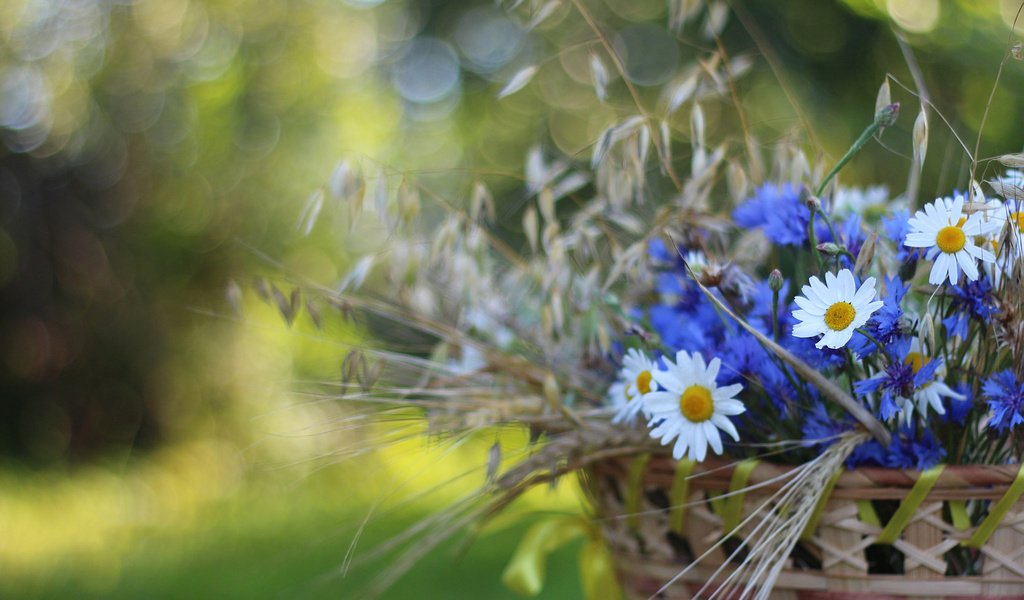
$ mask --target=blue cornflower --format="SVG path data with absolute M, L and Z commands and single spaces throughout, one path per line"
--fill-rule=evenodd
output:
M 853 257 L 857 257 L 861 250 L 866 239 L 860 216 L 853 214 L 837 227 L 837 234 L 840 238 L 841 242 Z M 841 265 L 847 268 L 853 268 L 854 264 L 852 259 L 843 254 L 840 258 Z
M 992 412 L 992 417 L 988 425 L 1000 431 L 1004 431 L 1024 422 L 1024 416 L 1020 413 L 1024 405 L 1024 383 L 1018 382 L 1012 370 L 1008 369 L 992 375 L 982 386 L 982 391 Z
M 854 383 L 854 392 L 859 396 L 868 396 L 880 391 L 881 395 L 878 410 L 879 418 L 887 420 L 902 411 L 905 422 L 909 420 L 915 408 L 913 401 L 917 401 L 917 408 L 923 416 L 930 405 L 939 415 L 945 412 L 941 398 L 958 396 L 942 382 L 936 381 L 936 375 L 942 363 L 941 359 L 926 359 L 920 352 L 914 350 L 912 341 L 908 338 L 899 338 L 888 345 L 885 350 L 889 360 L 884 370 L 871 378 Z
M 677 257 L 675 254 L 670 253 L 663 240 L 659 238 L 654 238 L 648 241 L 648 256 L 653 263 L 666 264 L 670 264 L 674 263 Z
M 969 281 L 962 285 L 953 285 L 948 287 L 952 293 L 952 300 L 951 307 L 953 314 L 942 321 L 950 336 L 958 336 L 964 340 L 967 336 L 970 316 L 975 318 L 986 324 L 990 321 L 992 316 L 998 313 L 996 301 L 992 293 L 992 285 L 987 275 L 983 274 L 976 281 Z
M 733 383 L 747 376 L 757 376 L 762 365 L 768 358 L 766 351 L 753 336 L 745 332 L 741 332 L 737 335 L 727 336 L 724 340 L 718 356 L 722 359 L 723 369 L 721 375 L 724 383 Z M 732 379 L 726 380 L 731 375 Z
M 777 245 L 802 247 L 806 242 L 810 211 L 800 198 L 800 188 L 790 183 L 780 185 L 765 184 L 757 188 L 753 197 L 748 199 L 733 211 L 733 218 L 737 225 L 748 228 L 762 228 L 766 237 Z M 815 222 L 819 241 L 825 241 L 830 238 L 821 218 Z
M 902 209 L 893 213 L 891 217 L 882 217 L 882 224 L 885 235 L 889 240 L 897 244 L 897 252 L 896 259 L 902 262 L 913 263 L 921 256 L 921 250 L 907 247 L 903 243 L 910 231 L 909 220 L 911 215 L 908 209 Z
M 654 305 L 649 310 L 649 317 L 652 328 L 658 333 L 663 344 L 673 352 L 680 350 L 699 351 L 708 346 L 710 341 L 705 334 L 703 327 L 680 305 L 673 306 L 665 305 Z
M 854 425 L 845 419 L 836 419 L 830 415 L 824 403 L 819 401 L 813 404 L 802 427 L 802 433 L 806 446 L 829 446 L 837 436 L 844 432 L 852 429 Z
M 909 289 L 909 285 L 904 285 L 901 279 L 897 276 L 886 280 L 885 291 L 881 298 L 884 305 L 876 312 L 872 316 L 865 327 L 872 337 L 880 343 L 886 345 L 907 333 L 903 331 L 900 321 L 903 314 L 901 306 L 902 301 Z M 850 347 L 861 356 L 873 353 L 878 347 L 864 336 L 855 335 Z
M 813 338 L 799 338 L 792 336 L 788 336 L 781 341 L 784 347 L 806 363 L 818 370 L 823 372 L 834 369 L 842 369 L 846 363 L 846 352 L 844 348 L 833 349 L 828 347 L 817 348 Z
M 851 468 L 862 465 L 925 470 L 938 464 L 946 456 L 946 452 L 928 429 L 922 428 L 919 433 L 912 424 L 901 427 L 893 437 L 892 442 L 888 448 L 883 448 L 879 442 L 871 439 L 857 447 L 847 460 L 847 467 Z
M 942 416 L 944 421 L 951 421 L 956 424 L 963 425 L 973 405 L 971 390 L 970 386 L 961 383 L 954 386 L 955 392 L 963 399 L 958 399 L 954 397 L 949 397 L 944 400 L 947 409 L 946 414 Z

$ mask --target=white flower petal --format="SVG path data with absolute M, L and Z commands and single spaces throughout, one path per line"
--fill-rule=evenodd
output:
M 675 393 L 676 395 L 681 394 L 684 388 L 682 384 L 674 373 L 670 371 L 664 371 L 656 370 L 652 372 L 652 378 L 656 383 L 667 391 Z
M 702 431 L 706 438 L 709 444 L 716 454 L 721 454 L 723 450 L 723 446 L 719 432 L 713 423 L 709 420 L 702 423 Z
M 725 416 L 720 414 L 713 414 L 710 421 L 717 427 L 732 437 L 732 440 L 739 441 L 739 434 L 731 420 Z

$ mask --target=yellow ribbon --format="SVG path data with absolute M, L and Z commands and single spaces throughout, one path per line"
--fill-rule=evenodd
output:
M 916 482 L 879 535 L 877 540 L 878 544 L 891 544 L 897 539 L 908 524 L 937 481 L 944 469 L 944 465 L 938 465 L 921 473 Z
M 586 600 L 620 600 L 622 596 L 616 577 L 612 559 L 601 535 L 591 523 L 581 516 L 565 515 L 542 520 L 529 528 L 520 543 L 502 576 L 503 583 L 515 592 L 525 596 L 536 596 L 542 590 L 545 577 L 545 562 L 550 554 L 574 539 L 585 535 L 588 539 L 580 550 L 579 563 L 581 582 Z
M 951 500 L 948 503 L 952 523 L 957 530 L 964 530 L 970 528 L 970 519 L 966 509 L 966 502 L 962 500 Z
M 625 492 L 624 507 L 628 527 L 634 531 L 639 529 L 639 516 L 644 489 L 644 477 L 650 457 L 650 453 L 645 453 L 636 457 L 630 464 L 627 476 L 627 484 Z
M 990 510 L 988 516 L 984 519 L 970 539 L 966 540 L 962 545 L 971 548 L 979 548 L 984 545 L 1000 524 L 1007 513 L 1016 503 L 1024 492 L 1024 464 L 1023 462 L 1012 484 L 1004 495 Z
M 696 463 L 689 459 L 684 458 L 678 463 L 670 492 L 670 527 L 673 532 L 679 535 L 683 533 L 685 521 L 685 514 L 689 497 L 689 478 Z
M 730 536 L 738 526 L 742 517 L 742 511 L 747 484 L 751 473 L 760 462 L 755 459 L 747 459 L 736 465 L 730 481 L 729 496 L 723 498 L 719 495 L 711 500 L 712 509 L 721 517 L 723 536 Z

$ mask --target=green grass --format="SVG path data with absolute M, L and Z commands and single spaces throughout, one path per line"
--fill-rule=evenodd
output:
M 351 541 L 350 528 L 332 518 L 297 518 L 280 527 L 254 531 L 219 522 L 197 536 L 140 540 L 137 549 L 124 558 L 116 578 L 106 578 L 82 570 L 82 565 L 66 564 L 41 581 L 3 587 L 4 598 L 165 599 L 357 598 L 359 589 L 378 571 L 376 566 L 354 569 L 346 578 L 335 576 Z M 430 554 L 382 597 L 390 599 L 474 597 L 500 599 L 519 597 L 501 585 L 500 576 L 523 530 L 517 526 L 478 540 L 467 552 L 456 558 L 453 542 Z M 553 554 L 548 565 L 548 580 L 541 598 L 573 599 L 580 596 L 575 557 L 578 544 Z M 384 532 L 377 528 L 371 537 L 362 541 L 368 547 L 381 540 Z M 386 531 L 394 532 L 407 522 L 387 522 Z
M 8 532 L 6 550 L 0 545 L 0 598 L 17 600 L 78 598 L 85 599 L 202 599 L 361 598 L 361 591 L 389 560 L 352 568 L 345 578 L 337 575 L 357 528 L 367 511 L 367 502 L 351 486 L 371 486 L 347 469 L 326 470 L 298 479 L 251 476 L 213 500 L 186 496 L 158 505 L 147 519 L 132 518 L 139 509 L 136 489 L 146 487 L 156 470 L 169 469 L 170 459 L 121 476 L 47 478 L 0 477 L 0 510 L 9 509 L 0 519 L 0 533 Z M 539 517 L 530 506 L 520 506 L 516 513 L 528 515 L 511 526 L 485 533 L 465 549 L 464 538 L 458 536 L 430 554 L 384 594 L 385 600 L 478 597 L 492 599 L 519 598 L 503 586 L 499 578 L 526 528 Z M 400 504 L 375 514 L 357 546 L 357 558 L 438 507 L 425 503 Z M 548 581 L 540 598 L 580 598 L 575 544 L 556 552 L 548 562 Z M 548 490 L 537 490 L 541 502 L 551 499 Z

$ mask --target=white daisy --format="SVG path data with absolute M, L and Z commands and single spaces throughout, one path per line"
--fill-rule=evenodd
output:
M 966 399 L 964 395 L 954 392 L 948 385 L 941 381 L 943 374 L 943 367 L 936 370 L 936 379 L 928 382 L 914 390 L 912 399 L 900 397 L 897 402 L 901 410 L 900 418 L 903 423 L 909 423 L 916 409 L 922 418 L 926 418 L 929 406 L 939 415 L 946 414 L 942 399 L 947 397 L 962 401 Z M 912 372 L 916 375 L 924 365 L 929 363 L 931 359 L 923 354 L 920 343 L 916 337 L 911 342 L 910 350 L 903 362 L 911 366 Z
M 958 194 L 954 199 L 939 199 L 932 203 L 927 204 L 908 221 L 910 230 L 904 243 L 907 247 L 927 248 L 926 259 L 935 261 L 929 276 L 929 283 L 939 286 L 947 277 L 951 284 L 957 284 L 961 268 L 969 280 L 978 280 L 979 274 L 976 261 L 995 262 L 995 256 L 990 252 L 975 245 L 975 238 L 987 235 L 999 226 L 993 221 L 986 221 L 980 211 L 967 216 L 963 214 L 964 197 Z
M 653 379 L 653 375 L 657 370 L 656 363 L 637 349 L 629 349 L 624 357 L 618 380 L 609 390 L 609 396 L 613 406 L 617 409 L 612 423 L 632 422 L 643 408 L 642 400 L 645 395 L 659 389 L 657 384 Z
M 985 201 L 979 212 L 983 215 L 983 223 L 988 233 L 975 239 L 975 245 L 992 252 L 995 257 L 994 263 L 983 263 L 982 267 L 989 277 L 993 285 L 998 288 L 1004 275 L 1011 274 L 1018 257 L 1024 255 L 1024 207 L 1019 200 L 1008 200 L 1004 203 L 996 198 Z
M 886 186 L 876 186 L 864 188 L 840 186 L 836 191 L 832 203 L 831 215 L 843 217 L 855 214 L 862 216 L 874 214 L 880 214 L 899 208 L 899 200 L 891 202 L 889 198 L 889 192 Z
M 688 251 L 684 257 L 686 263 L 695 275 L 701 275 L 708 266 L 708 261 L 702 252 L 698 251 Z
M 677 438 L 673 450 L 673 457 L 678 460 L 686 456 L 700 462 L 706 457 L 708 444 L 718 454 L 722 453 L 723 447 L 719 429 L 729 434 L 733 439 L 738 441 L 739 435 L 729 416 L 741 414 L 746 410 L 742 402 L 733 397 L 744 388 L 739 383 L 719 388 L 715 381 L 722 362 L 716 357 L 706 366 L 702 355 L 678 351 L 675 362 L 664 359 L 667 370 L 654 372 L 654 378 L 664 390 L 648 393 L 643 399 L 645 408 L 650 414 L 651 437 L 658 438 L 666 446 L 673 438 Z
M 864 325 L 872 314 L 883 306 L 883 301 L 876 300 L 875 279 L 869 276 L 858 290 L 850 269 L 842 269 L 837 276 L 827 271 L 824 284 L 815 276 L 810 277 L 809 284 L 802 288 L 803 296 L 797 296 L 794 300 L 801 309 L 793 311 L 793 317 L 799 321 L 793 328 L 794 337 L 806 338 L 823 335 L 815 345 L 819 349 L 825 346 L 834 349 L 842 348 L 852 337 L 854 330 Z
M 1006 252 L 996 254 L 1018 257 L 1024 256 L 1024 200 L 1009 200 L 997 210 L 999 222 L 1009 228 L 1007 238 L 1010 246 Z M 995 248 L 1003 232 L 998 229 L 993 238 L 993 245 Z

